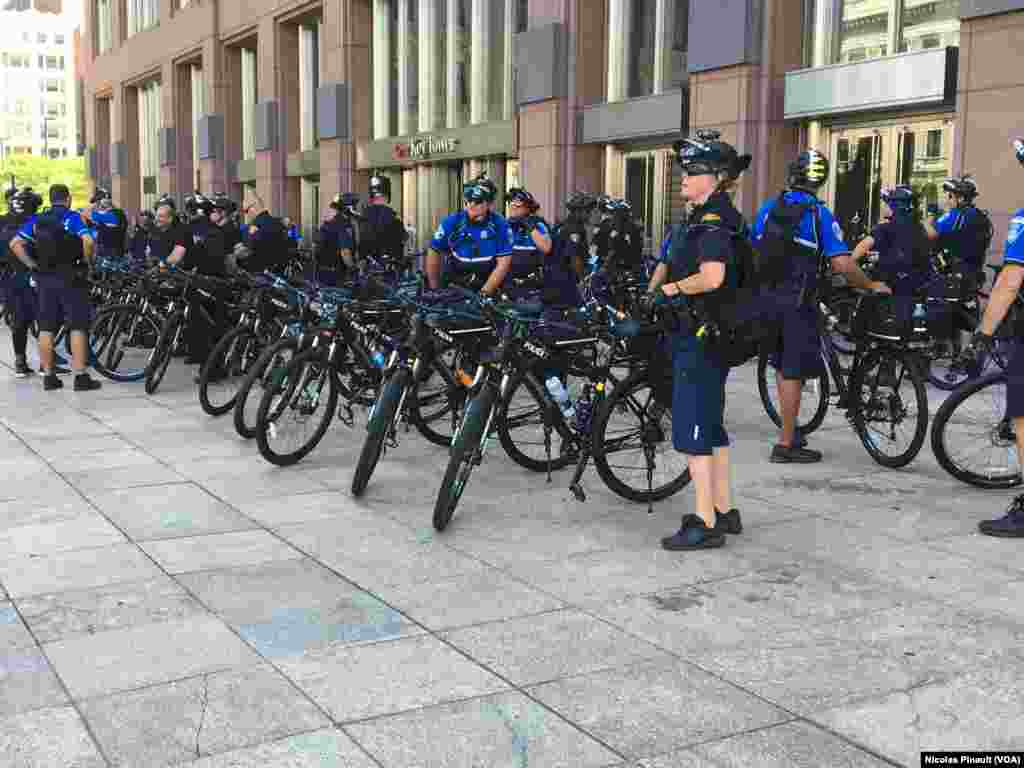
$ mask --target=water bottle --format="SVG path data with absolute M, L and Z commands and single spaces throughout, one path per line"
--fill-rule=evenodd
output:
M 375 349 L 370 356 L 373 363 L 377 368 L 383 368 L 386 362 L 385 354 L 379 349 Z
M 548 391 L 561 411 L 565 419 L 568 420 L 575 418 L 575 410 L 569 394 L 561 380 L 556 376 L 552 376 L 546 380 L 545 385 Z
M 920 303 L 914 305 L 914 310 L 912 316 L 914 320 L 923 320 L 926 316 L 926 309 L 924 304 Z

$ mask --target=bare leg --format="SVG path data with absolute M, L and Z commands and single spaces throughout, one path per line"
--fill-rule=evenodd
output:
M 1017 417 L 1012 419 L 1013 427 L 1015 432 L 1017 452 L 1018 452 L 1018 461 L 1024 464 L 1024 417 Z
M 687 460 L 696 496 L 696 512 L 710 529 L 715 526 L 714 500 L 714 479 L 713 456 L 696 456 L 690 455 Z
M 440 289 L 442 260 L 440 254 L 432 250 L 428 250 L 424 259 L 424 266 L 429 288 L 434 289 Z
M 38 338 L 39 353 L 41 362 L 44 372 L 49 373 L 53 372 L 55 367 L 54 348 L 54 337 L 52 333 L 41 331 Z
M 84 331 L 71 331 L 69 335 L 72 357 L 72 366 L 74 371 L 79 372 L 84 372 L 87 367 L 89 362 L 87 336 Z
M 777 384 L 782 423 L 780 442 L 783 446 L 794 447 L 797 420 L 800 408 L 803 382 L 799 379 L 785 379 L 779 371 L 777 375 Z
M 713 491 L 714 507 L 724 514 L 732 508 L 730 480 L 729 447 L 715 448 L 712 459 L 713 473 Z

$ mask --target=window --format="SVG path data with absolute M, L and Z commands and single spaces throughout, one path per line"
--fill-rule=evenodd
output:
M 37 43 L 41 45 L 46 45 L 48 41 L 48 37 L 45 33 L 39 32 L 41 33 L 37 33 Z
M 688 49 L 688 22 L 689 0 L 676 0 L 673 18 L 672 45 L 670 53 L 671 59 L 669 63 L 668 80 L 667 87 L 674 87 L 682 85 L 687 81 L 688 75 L 686 54 Z
M 882 47 L 888 45 L 894 0 L 843 0 L 838 37 L 840 62 L 850 62 L 863 60 L 869 57 L 869 50 L 881 51 Z
M 316 132 L 316 110 L 317 92 L 320 82 L 320 68 L 319 39 L 320 23 L 304 24 L 299 27 L 299 35 L 300 95 L 300 151 L 314 149 L 319 144 Z
M 159 171 L 159 159 L 158 148 L 159 132 L 162 121 L 161 112 L 161 84 L 154 81 L 137 88 L 138 102 L 139 137 L 139 162 L 141 187 L 143 191 L 143 207 L 150 208 L 156 203 L 156 181 Z
M 903 0 L 903 14 L 899 48 L 901 52 L 959 45 L 959 3 L 955 0 Z
M 254 158 L 256 154 L 255 147 L 255 111 L 257 100 L 257 74 L 256 51 L 252 49 L 241 48 L 241 91 L 242 159 Z
M 110 50 L 112 46 L 112 27 L 111 4 L 112 0 L 97 0 L 95 18 L 95 33 L 96 37 L 95 41 L 98 53 L 102 54 Z
M 631 40 L 629 47 L 630 54 L 626 63 L 628 74 L 627 97 L 637 97 L 650 95 L 654 89 L 655 37 L 656 30 L 657 0 L 633 0 L 631 26 L 630 32 Z
M 191 82 L 191 114 L 193 126 L 192 133 L 192 165 L 194 174 L 199 172 L 199 120 L 205 113 L 205 84 L 203 68 L 194 64 L 189 66 Z M 197 182 L 196 189 L 199 186 Z
M 65 41 L 65 36 L 57 32 L 54 37 L 54 41 L 55 45 L 64 45 Z
M 942 155 L 942 129 L 929 130 L 927 134 L 926 157 L 929 159 L 939 159 Z
M 456 108 L 456 123 L 447 127 L 456 127 L 469 124 L 471 120 L 471 112 L 470 108 L 471 96 L 472 48 L 471 31 L 472 7 L 472 0 L 458 0 L 456 17 L 450 21 L 455 26 L 456 42 L 456 48 L 454 65 L 457 73 Z M 492 14 L 497 9 L 491 9 Z
M 526 31 L 528 27 L 528 0 L 516 0 L 515 17 L 515 29 L 516 33 L 520 33 Z
M 842 0 L 842 10 L 837 36 L 839 62 L 850 62 L 887 56 L 892 52 L 908 52 L 948 46 L 959 46 L 959 3 L 955 0 Z
M 157 25 L 159 21 L 159 0 L 126 0 L 127 18 L 127 33 L 128 37 Z
M 45 58 L 46 70 L 63 70 L 63 57 L 53 56 L 46 56 Z

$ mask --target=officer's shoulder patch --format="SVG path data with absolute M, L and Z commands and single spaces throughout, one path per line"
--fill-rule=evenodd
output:
M 481 239 L 487 239 L 488 237 L 488 231 L 489 230 L 486 229 L 482 230 L 480 235 Z
M 435 239 L 439 239 L 445 236 L 445 231 L 443 226 L 440 226 L 436 231 L 434 235 Z
M 704 214 L 701 218 L 700 223 L 713 223 L 720 222 L 722 218 L 718 214 L 709 212 Z
M 1024 215 L 1019 214 L 1010 221 L 1007 238 L 1007 243 L 1012 244 L 1016 242 L 1024 231 Z

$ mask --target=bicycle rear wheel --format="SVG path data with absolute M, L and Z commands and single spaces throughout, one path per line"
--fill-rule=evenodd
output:
M 282 380 L 264 391 L 257 418 L 256 438 L 261 455 L 269 462 L 278 466 L 289 466 L 295 464 L 311 452 L 320 442 L 330 425 L 337 407 L 339 392 L 338 381 L 333 368 L 327 360 L 325 350 L 314 349 L 296 357 L 289 366 Z
M 493 409 L 496 405 L 497 394 L 491 386 L 487 385 L 468 403 L 464 416 L 453 442 L 447 467 L 435 504 L 433 515 L 433 525 L 438 532 L 445 530 L 451 521 L 474 467 L 478 463 Z
M 279 341 L 264 352 L 252 367 L 240 385 L 236 399 L 233 416 L 236 432 L 245 439 L 253 439 L 256 435 L 257 417 L 264 390 L 283 379 L 289 365 L 298 352 L 299 343 L 297 338 L 286 338 Z
M 152 316 L 130 306 L 114 306 L 99 312 L 92 323 L 89 342 L 93 354 L 92 366 L 103 376 L 113 381 L 124 382 L 138 381 L 144 378 L 148 362 L 151 358 L 162 329 Z
M 803 384 L 803 393 L 797 420 L 797 431 L 804 436 L 811 434 L 821 426 L 829 408 L 830 380 L 827 367 L 822 361 L 824 372 L 817 377 L 805 380 Z M 761 400 L 767 414 L 774 424 L 781 429 L 782 423 L 780 412 L 775 400 L 777 393 L 775 370 L 770 364 L 768 354 L 762 353 L 758 361 L 758 387 Z
M 556 416 L 556 407 L 550 400 L 543 386 L 533 375 L 520 371 L 509 384 L 503 403 L 502 416 L 497 425 L 497 433 L 503 447 L 510 458 L 524 468 L 536 472 L 545 472 L 549 466 L 553 470 L 563 469 L 575 460 L 576 456 L 572 449 L 573 435 L 560 416 Z M 545 420 L 550 422 L 550 465 L 545 447 Z
M 863 445 L 873 459 L 882 466 L 893 468 L 905 467 L 915 458 L 924 442 L 928 426 L 928 403 L 925 382 L 916 357 L 900 350 L 888 348 L 877 348 L 868 352 L 851 375 L 850 394 L 853 423 Z
M 1020 461 L 1016 449 L 1016 437 L 1011 419 L 1006 418 L 1006 394 L 1007 380 L 1005 374 L 999 370 L 963 385 L 948 397 L 938 410 L 932 424 L 931 439 L 932 450 L 941 467 L 959 481 L 984 489 L 1006 489 L 1020 485 L 1022 481 Z
M 665 409 L 655 421 L 653 417 L 658 409 L 652 407 L 654 395 L 647 369 L 638 369 L 616 386 L 595 415 L 592 428 L 593 460 L 599 475 L 608 488 L 623 498 L 640 503 L 664 500 L 677 493 L 690 482 L 690 474 L 685 456 L 675 451 L 672 445 L 672 409 Z
M 429 442 L 446 448 L 450 446 L 467 394 L 467 389 L 458 378 L 457 359 L 454 349 L 441 352 L 434 360 L 426 377 L 417 383 L 414 400 L 408 404 L 410 421 Z

